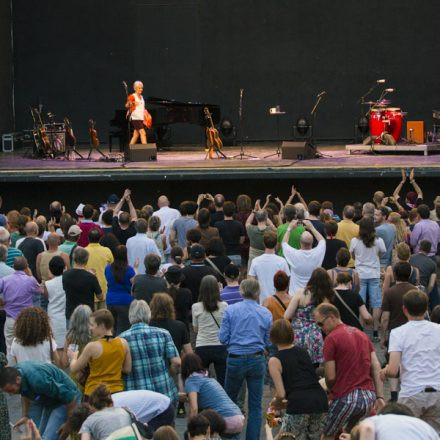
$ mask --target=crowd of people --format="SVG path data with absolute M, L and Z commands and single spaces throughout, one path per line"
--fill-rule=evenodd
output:
M 84 440 L 147 438 L 172 440 L 180 438 L 174 429 L 176 417 L 187 417 L 186 439 L 240 438 L 244 432 L 246 440 L 290 438 L 300 440 L 337 439 L 387 439 L 396 434 L 403 439 L 437 439 L 440 431 L 440 311 L 437 275 L 440 236 L 440 195 L 429 205 L 411 170 L 408 178 L 402 169 L 402 180 L 391 196 L 377 190 L 370 201 L 347 204 L 338 216 L 331 201 L 306 201 L 293 185 L 287 202 L 268 194 L 264 203 L 241 193 L 233 202 L 221 195 L 199 194 L 196 201 L 183 201 L 176 210 L 164 194 L 157 199 L 157 211 L 150 204 L 136 210 L 128 188 L 120 197 L 112 193 L 101 210 L 83 202 L 70 214 L 58 200 L 51 203 L 47 217 L 26 207 L 0 215 L 0 388 L 5 392 L 22 396 L 22 418 L 10 422 L 5 396 L 0 391 L 0 440 L 11 438 L 11 426 L 30 439 L 80 438 Z M 273 398 L 263 406 L 265 386 Z M 412 189 L 402 196 L 402 189 L 408 182 Z

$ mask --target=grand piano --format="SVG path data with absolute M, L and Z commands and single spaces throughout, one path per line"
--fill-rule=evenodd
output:
M 153 120 L 152 133 L 148 132 L 148 139 L 155 140 L 158 147 L 167 147 L 172 145 L 171 132 L 168 126 L 177 123 L 186 123 L 198 125 L 206 128 L 207 122 L 204 112 L 204 108 L 208 107 L 215 125 L 220 122 L 220 107 L 217 105 L 203 103 L 181 102 L 162 98 L 148 97 L 145 101 L 146 107 L 151 115 Z M 126 110 L 116 109 L 113 120 L 110 120 L 109 146 L 111 151 L 112 142 L 112 138 L 119 137 L 121 150 L 127 142 L 127 135 L 128 125 L 126 117 Z

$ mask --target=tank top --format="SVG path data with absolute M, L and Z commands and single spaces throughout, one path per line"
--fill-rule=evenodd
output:
M 290 300 L 286 302 L 282 301 L 285 307 L 283 308 L 280 303 L 274 296 L 271 296 L 267 298 L 266 306 L 272 314 L 273 320 L 273 322 L 279 319 L 283 319 L 284 317 L 284 313 L 287 308 L 289 304 L 291 299 L 288 299 Z
M 131 114 L 131 120 L 143 120 L 144 118 L 145 105 L 144 100 L 142 94 L 139 98 L 135 92 L 134 94 L 132 94 L 137 105 L 135 109 Z
M 314 414 L 327 412 L 328 408 L 327 396 L 323 389 L 319 383 L 311 360 L 306 350 L 296 346 L 292 348 L 278 351 L 274 356 L 279 359 L 282 367 L 282 378 L 288 402 L 286 412 L 289 414 Z
M 41 253 L 40 262 L 40 267 L 41 277 L 42 281 L 46 281 L 49 280 L 50 275 L 49 270 L 49 263 L 51 259 L 55 256 L 59 256 L 63 253 L 60 251 L 53 252 L 45 251 Z
M 122 368 L 125 358 L 125 350 L 121 338 L 109 339 L 101 339 L 98 341 L 102 346 L 102 354 L 97 358 L 89 361 L 90 372 L 85 385 L 85 395 L 89 396 L 95 390 L 100 383 L 105 383 L 112 393 L 123 391 L 124 387 L 122 377 Z

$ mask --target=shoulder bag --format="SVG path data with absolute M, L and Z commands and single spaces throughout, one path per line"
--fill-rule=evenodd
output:
M 335 289 L 335 294 L 336 296 L 346 309 L 356 320 L 360 325 L 362 328 L 362 325 L 358 317 L 353 311 L 346 303 Z

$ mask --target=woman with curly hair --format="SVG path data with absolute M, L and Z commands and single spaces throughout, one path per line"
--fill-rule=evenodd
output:
M 315 365 L 323 361 L 323 339 L 321 330 L 316 324 L 313 314 L 316 307 L 321 303 L 326 302 L 330 303 L 334 295 L 333 284 L 326 270 L 322 268 L 318 268 L 313 271 L 309 281 L 304 289 L 297 289 L 284 314 L 284 318 L 288 320 L 292 319 L 292 325 L 295 337 L 295 345 L 306 349 Z
M 15 362 L 32 361 L 38 361 L 59 364 L 59 360 L 56 342 L 54 338 L 47 313 L 39 307 L 29 307 L 22 310 L 17 317 L 15 324 L 14 331 L 15 336 L 11 346 L 11 356 Z

